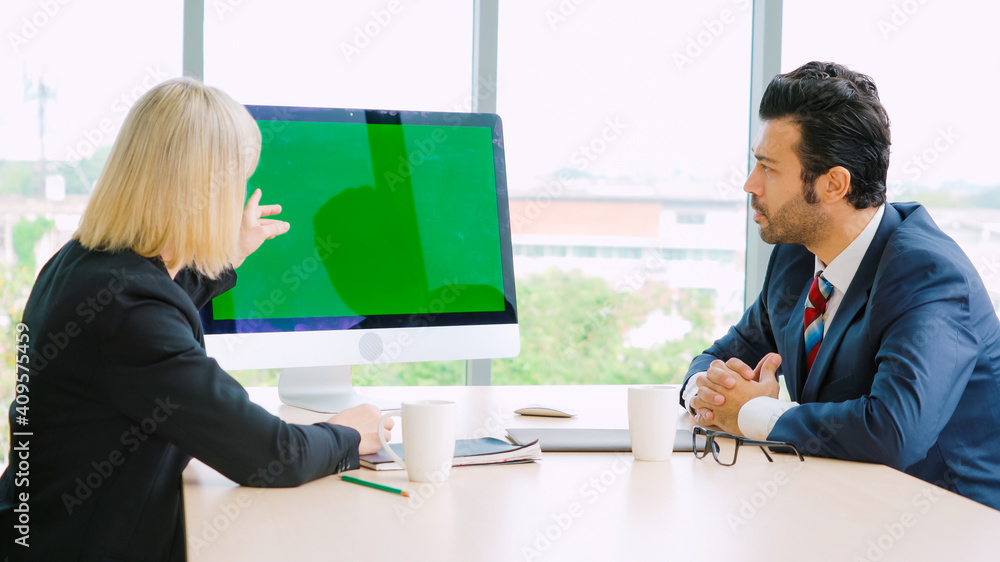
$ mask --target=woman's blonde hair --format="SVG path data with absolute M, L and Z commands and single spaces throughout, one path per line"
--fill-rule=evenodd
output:
M 242 208 L 246 193 L 246 182 L 257 166 L 261 143 L 261 132 L 247 110 L 222 91 L 190 78 L 174 78 L 155 86 L 136 102 L 128 114 L 97 182 L 75 236 L 86 248 L 107 251 L 132 250 L 145 257 L 158 256 L 169 248 L 172 252 L 166 267 L 190 267 L 214 279 L 237 259 Z

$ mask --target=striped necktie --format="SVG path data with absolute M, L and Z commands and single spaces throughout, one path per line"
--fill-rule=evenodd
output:
M 828 300 L 833 291 L 833 285 L 821 276 L 822 272 L 819 272 L 814 278 L 808 294 L 804 318 L 804 336 L 807 364 L 807 373 L 810 371 L 822 342 L 824 327 L 824 315 Z

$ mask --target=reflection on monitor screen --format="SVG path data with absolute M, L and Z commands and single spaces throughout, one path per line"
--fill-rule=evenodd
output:
M 519 352 L 501 121 L 497 115 L 247 106 L 263 133 L 259 166 L 248 182 L 248 193 L 262 188 L 265 203 L 282 205 L 280 218 L 291 223 L 290 232 L 268 241 L 239 267 L 237 287 L 218 297 L 202 310 L 208 350 L 225 369 L 283 368 L 278 387 L 284 402 L 320 411 L 338 411 L 362 399 L 350 387 L 350 365 L 375 363 L 511 357 Z

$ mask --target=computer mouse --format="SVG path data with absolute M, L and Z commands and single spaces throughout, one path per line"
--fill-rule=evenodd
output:
M 577 411 L 571 409 L 546 406 L 535 404 L 531 404 L 515 410 L 515 413 L 526 416 L 534 416 L 553 417 L 568 418 L 577 416 Z

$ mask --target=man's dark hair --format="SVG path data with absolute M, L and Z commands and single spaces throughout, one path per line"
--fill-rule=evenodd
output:
M 759 115 L 762 120 L 786 118 L 799 126 L 801 137 L 799 143 L 793 148 L 803 167 L 801 177 L 805 186 L 807 202 L 814 203 L 818 200 L 812 188 L 816 179 L 835 166 L 842 166 L 851 173 L 851 185 L 847 199 L 857 210 L 880 205 L 886 201 L 886 184 L 890 141 L 889 118 L 880 101 L 874 81 L 868 76 L 851 70 L 840 64 L 824 62 L 810 62 L 791 72 L 775 76 L 766 89 L 761 100 Z

